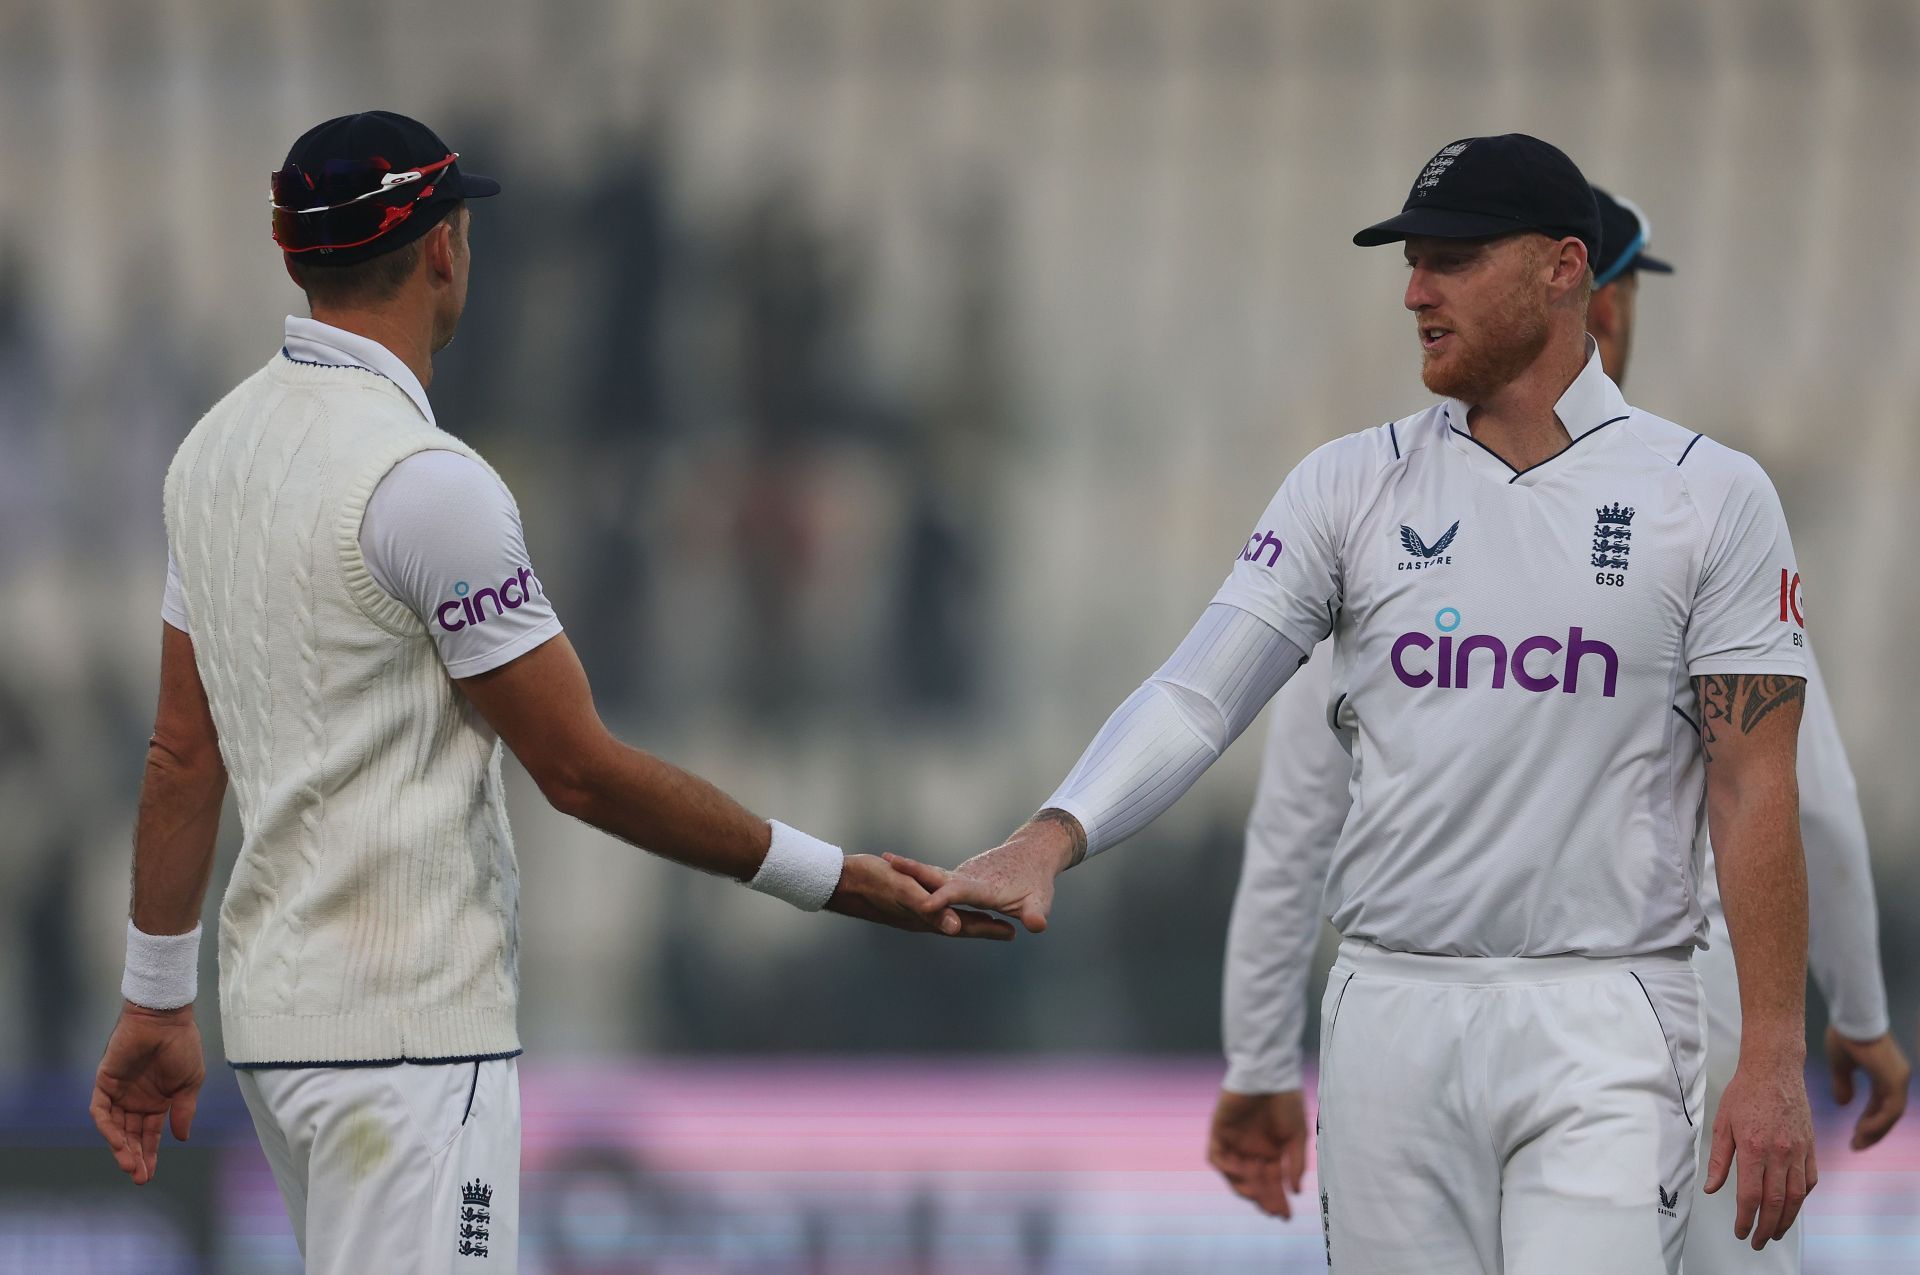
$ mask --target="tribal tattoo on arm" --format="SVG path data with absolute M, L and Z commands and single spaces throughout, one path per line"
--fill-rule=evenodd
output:
M 1700 731 L 1703 752 L 1708 762 L 1713 760 L 1713 745 L 1730 731 L 1736 729 L 1742 734 L 1750 734 L 1760 722 L 1781 706 L 1800 700 L 1805 696 L 1805 678 L 1780 675 L 1731 675 L 1696 676 L 1693 681 L 1701 712 Z
M 1053 824 L 1059 826 L 1068 833 L 1072 841 L 1072 854 L 1068 867 L 1076 866 L 1085 858 L 1088 847 L 1087 835 L 1079 820 L 1064 810 L 1048 807 L 1040 811 L 1029 820 L 1029 825 Z

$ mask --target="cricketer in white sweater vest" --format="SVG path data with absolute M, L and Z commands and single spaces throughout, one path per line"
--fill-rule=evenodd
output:
M 182 445 L 166 479 L 168 544 L 178 562 L 196 654 L 246 835 L 220 913 L 221 1012 L 229 1062 L 254 1064 L 477 1058 L 515 1053 L 517 872 L 502 791 L 499 740 L 447 676 L 423 618 L 377 585 L 361 551 L 360 524 L 376 485 L 401 461 L 427 449 L 479 456 L 427 420 L 394 382 L 373 370 L 300 363 L 279 353 L 209 412 Z
M 558 810 L 674 861 L 731 877 L 801 907 L 952 937 L 1010 938 L 1006 922 L 958 911 L 924 912 L 926 892 L 871 855 L 855 855 L 752 813 L 700 778 L 616 740 L 601 722 L 583 671 L 532 570 L 512 496 L 472 450 L 437 427 L 424 391 L 466 303 L 468 199 L 497 193 L 497 182 L 460 173 L 453 153 L 422 124 L 381 111 L 328 120 L 299 139 L 273 183 L 275 236 L 314 316 L 288 319 L 285 347 L 209 412 L 184 441 L 165 479 L 168 558 L 158 706 L 140 797 L 122 1010 L 97 1073 L 91 1113 L 121 1168 L 139 1184 L 152 1178 L 163 1124 L 186 1137 L 205 1069 L 193 1008 L 199 924 L 225 792 L 233 788 L 245 837 L 220 913 L 221 1004 L 226 1047 L 311 1275 L 515 1270 L 518 1216 L 517 872 L 500 782 L 504 742 Z

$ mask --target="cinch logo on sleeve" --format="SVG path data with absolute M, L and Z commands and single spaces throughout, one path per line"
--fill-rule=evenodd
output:
M 1510 648 L 1499 636 L 1483 635 L 1452 636 L 1463 622 L 1459 610 L 1447 606 L 1436 613 L 1434 622 L 1439 638 L 1417 631 L 1401 634 L 1391 646 L 1390 663 L 1400 682 L 1415 689 L 1435 685 L 1442 689 L 1472 689 L 1476 654 L 1485 653 L 1478 665 L 1485 687 L 1505 689 L 1509 676 L 1523 690 L 1542 694 L 1557 688 L 1567 694 L 1577 694 L 1583 661 L 1599 658 L 1603 697 L 1616 697 L 1620 661 L 1617 651 L 1605 642 L 1585 638 L 1583 628 L 1571 626 L 1565 642 L 1544 634 L 1524 638 Z
M 1265 565 L 1270 568 L 1274 566 L 1284 547 L 1281 538 L 1269 531 L 1261 531 L 1250 537 L 1237 560 L 1259 562 L 1265 553 Z
M 486 587 L 472 592 L 467 581 L 460 581 L 453 587 L 456 597 L 441 604 L 435 611 L 435 620 L 445 631 L 454 632 L 487 621 L 486 603 L 490 599 L 494 605 L 494 615 L 503 615 L 505 610 L 518 609 L 544 590 L 530 568 L 523 567 L 497 587 Z

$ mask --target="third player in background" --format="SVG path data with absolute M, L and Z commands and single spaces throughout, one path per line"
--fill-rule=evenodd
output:
M 1301 1191 L 1310 1134 L 1302 1083 L 1302 1037 L 1308 976 L 1321 928 L 1322 890 L 1334 846 L 1349 811 L 1352 758 L 1330 651 L 1324 645 L 1275 698 L 1258 793 L 1248 821 L 1245 858 L 1229 935 L 1223 999 L 1223 1031 L 1229 1068 L 1210 1131 L 1209 1157 L 1238 1193 L 1277 1216 L 1291 1217 L 1289 1194 Z M 1853 779 L 1823 678 L 1809 650 L 1807 700 L 1798 749 L 1802 830 L 1809 876 L 1811 974 L 1830 1010 L 1825 1046 L 1837 1100 L 1851 1102 L 1856 1069 L 1866 1074 L 1871 1092 L 1851 1142 L 1858 1151 L 1882 1139 L 1904 1112 L 1909 1065 L 1890 1035 L 1867 842 Z M 1649 226 L 1638 209 L 1595 188 L 1603 222 L 1603 244 L 1588 321 L 1606 372 L 1617 384 L 1625 381 L 1640 273 L 1671 273 L 1671 266 L 1646 254 Z M 1713 870 L 1701 877 L 1711 929 L 1710 945 L 1694 958 L 1707 996 L 1708 1128 L 1739 1051 L 1740 1010 L 1735 968 Z M 1684 1266 L 1692 1274 L 1799 1272 L 1801 1227 L 1759 1254 L 1733 1236 L 1734 1191 L 1695 1195 Z M 1701 1139 L 1701 1181 L 1709 1145 Z

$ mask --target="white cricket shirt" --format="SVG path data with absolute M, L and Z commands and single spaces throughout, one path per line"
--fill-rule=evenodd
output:
M 1555 407 L 1573 443 L 1545 463 L 1517 473 L 1467 432 L 1467 405 L 1454 401 L 1318 448 L 1284 482 L 1214 601 L 1254 613 L 1304 650 L 1332 635 L 1335 681 L 1350 697 L 1336 715 L 1353 726 L 1353 808 L 1332 856 L 1324 904 L 1340 932 L 1401 951 L 1479 956 L 1634 955 L 1698 942 L 1705 934 L 1696 839 L 1704 820 L 1704 770 L 1691 677 L 1713 673 L 1806 675 L 1798 575 L 1784 518 L 1770 482 L 1752 459 L 1625 403 L 1590 349 L 1587 365 Z

